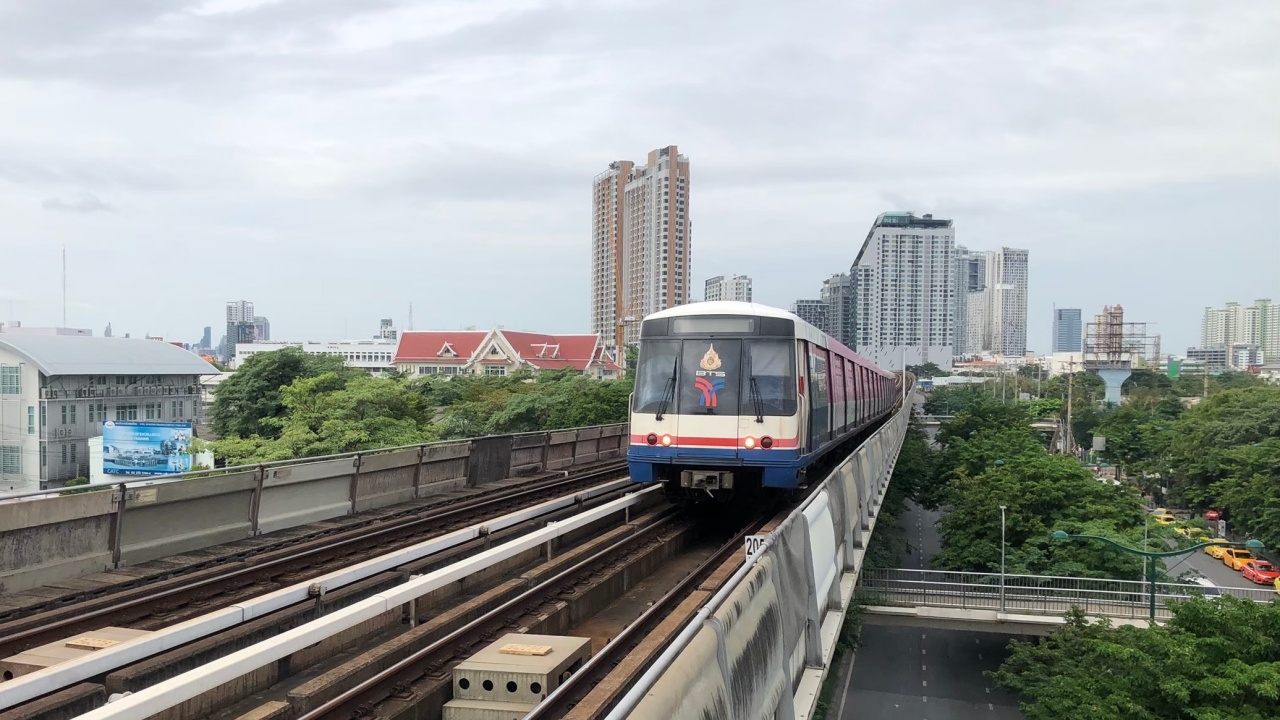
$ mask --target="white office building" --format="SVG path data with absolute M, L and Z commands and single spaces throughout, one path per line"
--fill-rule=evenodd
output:
M 41 482 L 58 482 L 89 475 L 88 439 L 100 436 L 104 420 L 131 421 L 194 422 L 201 414 L 200 377 L 218 373 L 212 366 L 194 354 L 172 344 L 153 340 L 0 333 L 0 492 L 39 490 Z
M 856 294 L 858 351 L 883 368 L 896 371 L 906 366 L 932 362 L 944 369 L 951 367 L 955 343 L 954 227 L 951 220 L 937 219 L 928 214 L 918 217 L 908 212 L 886 212 L 876 218 L 851 268 Z
M 705 283 L 704 302 L 727 301 L 752 302 L 752 281 L 750 277 L 744 275 L 718 276 L 707 279 Z
M 364 370 L 374 374 L 380 374 L 393 368 L 398 339 L 380 339 L 342 341 L 322 343 L 316 342 L 288 342 L 240 343 L 236 345 L 232 367 L 238 369 L 247 358 L 259 353 L 278 351 L 288 347 L 300 348 L 306 353 L 314 355 L 333 355 L 342 357 L 347 366 Z

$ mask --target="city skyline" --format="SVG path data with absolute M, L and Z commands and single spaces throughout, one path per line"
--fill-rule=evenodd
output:
M 778 307 L 811 295 L 820 277 L 845 265 L 867 222 L 886 207 L 956 218 L 972 246 L 1026 248 L 1035 258 L 1028 301 L 1032 350 L 1049 349 L 1052 305 L 1093 309 L 1118 300 L 1156 326 L 1170 350 L 1196 345 L 1203 306 L 1275 296 L 1280 256 L 1280 136 L 1273 43 L 1280 7 L 1274 4 L 1041 4 L 1012 13 L 931 1 L 911 6 L 748 6 L 735 13 L 729 34 L 722 15 L 707 7 L 681 8 L 679 33 L 647 32 L 670 25 L 668 6 L 527 6 L 504 12 L 476 3 L 443 23 L 432 8 L 392 3 L 319 9 L 288 0 L 262 7 L 251 1 L 198 9 L 94 3 L 72 18 L 40 3 L 17 4 L 0 29 L 0 54 L 7 69 L 0 101 L 13 110 L 0 120 L 0 256 L 20 267 L 0 287 L 0 314 L 32 326 L 61 325 L 61 249 L 67 246 L 68 325 L 194 340 L 222 315 L 225 298 L 252 298 L 271 319 L 273 337 L 328 340 L 393 312 L 402 327 L 413 304 L 417 327 L 501 326 L 588 332 L 585 189 L 608 161 L 674 141 L 697 162 L 697 266 L 732 270 L 756 278 L 755 300 Z M 1142 36 L 1142 52 L 1117 51 L 1116 34 Z M 178 268 L 176 280 L 136 282 L 133 277 Z M 949 111 L 920 113 L 913 105 L 926 96 Z M 620 46 L 613 31 L 622 27 L 638 40 Z M 661 62 L 636 64 L 639 53 Z

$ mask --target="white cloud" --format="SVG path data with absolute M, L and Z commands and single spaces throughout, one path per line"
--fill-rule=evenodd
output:
M 67 240 L 92 249 L 72 260 L 72 290 L 102 294 L 101 274 L 128 275 L 136 257 L 183 257 L 196 290 L 157 304 L 147 283 L 115 284 L 78 324 L 164 328 L 166 335 L 195 336 L 230 297 L 254 299 L 281 335 L 323 340 L 415 306 L 415 323 L 583 330 L 587 322 L 590 179 L 609 162 L 674 142 L 693 160 L 693 284 L 723 271 L 753 274 L 758 298 L 781 305 L 816 293 L 822 277 L 847 267 L 874 214 L 892 208 L 955 217 L 958 239 L 974 248 L 1014 245 L 1032 250 L 1032 340 L 1044 345 L 1051 303 L 1093 308 L 1119 301 L 1160 325 L 1170 349 L 1195 341 L 1199 306 L 1280 293 L 1280 215 L 1273 198 L 1280 183 L 1280 70 L 1274 61 L 1280 5 L 1264 0 L 1200 3 L 1145 0 L 986 4 L 745 0 L 739 3 L 550 1 L 441 2 L 311 0 L 94 3 L 48 0 L 0 9 L 0 167 L 0 253 L 29 263 L 14 292 L 39 298 L 56 260 L 30 243 Z M 46 223 L 38 209 L 91 208 L 82 194 L 129 209 L 100 221 Z

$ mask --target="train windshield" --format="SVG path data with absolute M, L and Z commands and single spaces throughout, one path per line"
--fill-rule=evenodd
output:
M 633 410 L 639 413 L 669 413 L 687 415 L 735 415 L 790 416 L 796 412 L 796 389 L 793 341 L 726 338 L 694 339 L 679 340 L 655 339 L 642 342 L 638 367 Z

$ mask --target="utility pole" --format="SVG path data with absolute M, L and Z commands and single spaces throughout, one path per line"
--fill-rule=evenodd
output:
M 1074 366 L 1074 361 L 1072 358 L 1069 362 L 1068 391 L 1067 424 L 1065 436 L 1067 443 L 1067 453 L 1074 456 L 1074 444 L 1072 434 L 1073 394 Z
M 1207 360 L 1205 360 L 1203 368 L 1203 383 L 1202 398 L 1207 398 L 1209 387 L 1209 369 Z

